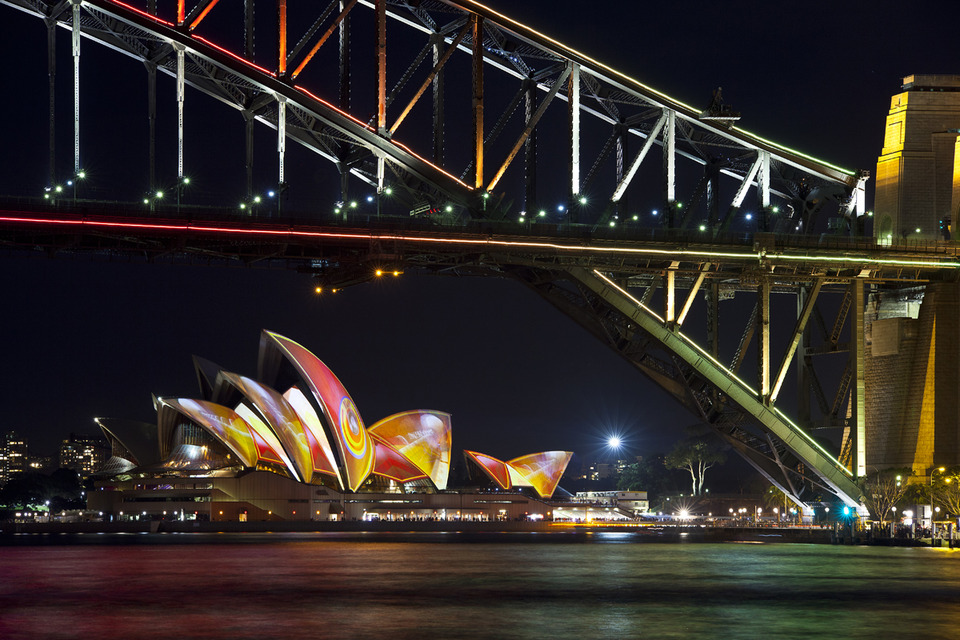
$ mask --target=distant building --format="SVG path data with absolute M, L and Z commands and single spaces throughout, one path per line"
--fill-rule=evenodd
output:
M 59 453 L 59 467 L 72 469 L 78 471 L 84 478 L 100 470 L 103 466 L 110 454 L 109 445 L 102 439 L 83 436 L 71 433 L 69 437 L 61 442 Z
M 628 460 L 618 459 L 617 460 L 604 462 L 595 461 L 584 467 L 581 478 L 590 481 L 599 481 L 618 477 L 628 465 L 632 462 Z
M 575 494 L 572 502 L 593 504 L 598 506 L 615 508 L 636 514 L 649 513 L 649 503 L 647 491 L 583 491 Z
M 0 442 L 0 485 L 5 484 L 16 474 L 22 473 L 28 469 L 29 459 L 26 439 L 21 437 L 14 430 L 5 434 Z

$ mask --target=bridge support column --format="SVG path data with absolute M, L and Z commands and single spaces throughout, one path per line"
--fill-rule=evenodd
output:
M 148 177 L 149 193 L 156 193 L 156 64 L 152 62 L 146 62 L 148 89 L 147 99 L 148 117 Z
M 445 124 L 444 111 L 444 70 L 441 66 L 434 77 L 432 84 L 433 108 L 433 162 L 439 166 L 443 166 L 444 150 L 444 128 Z M 433 63 L 436 68 L 443 54 L 443 38 L 436 38 L 433 43 Z
M 675 130 L 676 112 L 672 110 L 666 110 L 667 119 L 664 128 L 664 155 L 665 195 L 668 227 L 672 228 L 674 224 L 676 193 L 676 152 Z
M 472 23 L 472 87 L 473 91 L 472 104 L 474 165 L 475 173 L 474 187 L 478 190 L 483 189 L 484 185 L 483 159 L 484 149 L 483 92 L 483 18 L 473 13 L 471 17 Z
M 375 0 L 375 12 L 377 76 L 377 129 L 380 134 L 384 134 L 386 130 L 386 101 L 387 97 L 386 78 L 386 0 Z
M 181 45 L 175 44 L 177 60 L 176 93 L 178 116 L 178 165 L 177 169 L 178 183 L 182 183 L 183 178 L 184 130 L 184 109 L 185 87 L 185 48 Z
M 249 60 L 253 60 L 255 51 L 254 40 L 254 30 L 255 4 L 254 0 L 244 0 L 244 55 Z M 155 2 L 155 0 L 150 1 Z
M 48 73 L 49 93 L 49 164 L 48 187 L 52 188 L 56 180 L 55 139 L 55 88 L 56 66 L 56 20 L 52 18 L 45 19 L 47 30 Z
M 771 369 L 770 360 L 770 301 L 771 283 L 769 277 L 761 275 L 761 280 L 758 286 L 758 312 L 757 321 L 759 330 L 758 343 L 758 367 L 759 401 L 767 405 L 770 399 L 770 373 Z
M 531 128 L 531 123 L 535 112 L 536 94 L 536 83 L 528 78 L 526 82 L 525 99 L 525 128 L 530 128 L 530 133 L 525 142 L 525 209 L 531 217 L 538 215 L 537 209 L 537 197 L 536 193 L 537 187 L 537 164 L 536 160 L 537 152 L 537 130 L 535 126 Z
M 615 183 L 618 184 L 622 181 L 624 172 L 624 159 L 628 152 L 629 128 L 622 124 L 617 127 L 615 146 Z M 622 212 L 626 216 L 629 212 L 629 205 L 625 191 L 623 195 L 614 205 L 614 215 L 617 219 Z
M 281 209 L 281 205 L 286 187 L 285 178 L 285 159 L 286 137 L 286 99 L 278 95 L 278 117 L 277 134 L 278 156 L 278 213 Z
M 248 199 L 252 197 L 253 193 L 254 150 L 254 140 L 255 118 L 253 111 L 248 109 L 242 112 L 245 125 L 245 162 L 246 184 L 246 192 Z
M 570 143 L 570 208 L 577 207 L 575 200 L 579 197 L 580 189 L 580 65 L 571 61 L 568 89 L 569 123 Z
M 80 0 L 74 0 L 72 11 L 72 44 L 74 68 L 73 80 L 74 94 L 74 168 L 73 183 L 75 197 L 77 177 L 80 172 L 80 40 Z
M 851 428 L 850 433 L 854 439 L 852 451 L 851 470 L 855 479 L 866 475 L 865 395 L 865 335 L 864 331 L 865 291 L 864 280 L 855 277 L 851 283 L 853 301 L 852 304 L 854 313 L 851 323 L 851 339 L 853 375 Z

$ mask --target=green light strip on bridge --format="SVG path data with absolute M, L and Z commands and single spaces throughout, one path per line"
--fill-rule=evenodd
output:
M 733 380 L 737 382 L 747 392 L 756 397 L 760 394 L 743 380 L 738 377 L 734 372 L 722 364 L 690 338 L 678 330 L 674 333 L 681 338 L 690 346 L 711 362 Z M 786 422 L 838 468 L 843 470 L 847 475 L 852 477 L 852 473 L 801 428 L 775 407 L 769 408 Z M 664 324 L 664 319 L 646 306 L 628 292 L 595 268 L 592 272 L 605 282 L 629 299 L 641 309 L 661 323 Z

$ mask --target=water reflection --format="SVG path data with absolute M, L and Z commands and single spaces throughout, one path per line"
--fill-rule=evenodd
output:
M 218 535 L 212 538 L 180 536 L 177 544 L 156 544 L 156 537 L 138 538 L 151 543 L 0 547 L 0 637 L 5 638 L 252 638 L 256 637 L 331 638 L 451 638 L 802 637 L 830 634 L 841 637 L 885 637 L 919 632 L 925 637 L 952 637 L 960 621 L 960 556 L 948 550 L 842 547 L 816 545 L 618 544 L 630 538 L 616 532 L 594 536 L 592 544 L 562 544 L 541 535 L 533 545 L 529 536 L 513 536 L 505 542 L 417 542 L 418 536 L 371 537 L 376 543 L 319 534 Z

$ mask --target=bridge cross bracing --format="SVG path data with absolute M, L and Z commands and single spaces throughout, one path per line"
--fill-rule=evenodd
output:
M 419 3 L 353 0 L 318 5 L 308 20 L 290 20 L 286 0 L 266 3 L 269 10 L 255 14 L 253 1 L 244 3 L 241 44 L 232 50 L 204 31 L 219 13 L 238 10 L 213 1 L 179 2 L 175 14 L 158 14 L 155 2 L 127 4 L 110 0 L 46 3 L 29 0 L 1 1 L 45 19 L 52 37 L 58 25 L 145 63 L 151 88 L 148 111 L 155 114 L 156 70 L 177 79 L 177 197 L 186 192 L 183 120 L 189 117 L 189 86 L 241 112 L 247 125 L 247 196 L 253 192 L 252 128 L 257 121 L 277 132 L 276 190 L 283 196 L 288 186 L 284 173 L 287 138 L 329 162 L 339 175 L 339 205 L 315 207 L 323 212 L 312 222 L 342 230 L 325 237 L 323 253 L 304 237 L 290 243 L 289 231 L 276 230 L 292 248 L 278 249 L 270 235 L 224 242 L 228 229 L 206 230 L 173 220 L 168 229 L 138 227 L 141 211 L 122 212 L 141 240 L 104 236 L 104 218 L 67 221 L 95 235 L 74 247 L 151 255 L 203 251 L 226 260 L 262 260 L 296 265 L 332 282 L 367 278 L 369 261 L 385 257 L 431 270 L 518 276 L 574 317 L 592 314 L 595 333 L 602 333 L 615 349 L 638 341 L 646 351 L 655 342 L 672 354 L 657 366 L 645 351 L 638 367 L 692 409 L 798 503 L 822 489 L 855 504 L 859 498 L 850 479 L 855 474 L 814 446 L 809 436 L 774 407 L 797 352 L 806 363 L 810 318 L 824 323 L 814 304 L 827 289 L 861 301 L 863 283 L 926 281 L 956 267 L 945 256 L 894 253 L 878 260 L 871 249 L 852 260 L 841 249 L 830 255 L 844 265 L 809 259 L 823 271 L 792 277 L 766 269 L 759 252 L 710 255 L 702 244 L 733 229 L 748 197 L 754 197 L 759 230 L 790 232 L 801 242 L 825 228 L 854 234 L 864 221 L 863 192 L 866 177 L 787 149 L 731 125 L 703 118 L 701 112 L 472 1 Z M 732 368 L 718 364 L 714 355 L 696 366 L 687 357 L 688 343 L 653 330 L 651 321 L 673 331 L 683 324 L 700 292 L 707 302 L 712 347 L 706 353 L 717 354 L 720 335 L 717 308 L 722 295 L 734 288 L 755 291 L 758 312 L 736 333 L 740 338 Z M 627 234 L 633 211 L 627 200 L 649 199 L 649 183 L 655 184 L 659 231 L 648 230 L 645 219 L 632 232 L 655 237 L 656 252 L 611 260 L 592 243 L 606 234 Z M 857 375 L 844 376 L 830 400 L 810 366 L 800 367 L 821 407 L 827 406 L 825 423 L 819 426 L 854 428 L 847 440 L 855 450 L 859 408 L 849 411 L 850 382 Z M 769 298 L 771 293 L 789 292 L 805 300 L 785 353 L 775 357 L 770 345 Z M 377 221 L 433 224 L 408 236 L 362 226 L 349 203 L 359 184 L 375 191 Z M 46 223 L 35 215 L 31 221 L 8 215 L 6 222 L 14 246 L 56 246 L 56 234 L 39 230 Z M 758 352 L 758 389 L 719 389 L 716 378 L 737 372 L 753 341 Z M 546 209 L 543 149 L 562 149 L 565 180 L 556 180 L 557 171 L 550 170 L 550 185 L 562 184 L 562 207 Z M 461 243 L 455 255 L 414 238 L 444 230 L 436 239 L 465 241 L 464 229 L 485 224 L 482 242 L 507 237 L 503 245 Z M 456 78 L 470 78 L 467 105 L 455 113 L 450 92 Z M 335 62 L 334 80 L 324 84 L 312 76 L 326 51 Z M 640 285 L 647 299 L 662 298 L 663 314 L 632 315 L 649 307 L 629 292 Z M 377 45 L 374 65 L 360 61 L 351 43 L 364 38 Z M 843 352 L 838 332 L 848 324 L 848 312 L 837 313 L 828 351 Z M 402 32 L 423 39 L 416 56 L 415 47 L 390 47 L 392 34 Z M 81 174 L 80 119 L 75 99 L 74 176 Z M 531 257 L 523 245 L 532 235 L 559 235 Z M 157 186 L 154 125 L 149 137 L 150 192 Z M 74 96 L 80 94 L 80 39 L 74 37 Z M 697 246 L 703 255 L 691 265 L 682 247 Z M 268 46 L 255 47 L 255 35 L 269 33 Z M 664 162 L 652 168 L 651 152 L 657 147 Z M 276 20 L 269 30 L 261 26 L 264 14 Z M 721 206 L 721 185 L 733 195 Z M 361 105 L 361 83 L 371 99 Z M 637 344 L 622 352 L 638 358 Z M 816 423 L 801 409 L 804 426 Z M 51 185 L 57 172 L 51 150 Z

